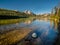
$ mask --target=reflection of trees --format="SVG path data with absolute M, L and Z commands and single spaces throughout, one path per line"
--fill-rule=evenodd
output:
M 58 28 L 59 33 L 60 31 L 60 21 L 59 19 Z
M 54 20 L 54 28 L 56 31 L 58 24 L 58 20 Z
M 53 28 L 56 30 L 58 25 L 58 20 L 50 20 L 50 25 L 52 27 L 52 25 L 53 25 Z M 54 25 L 53 24 L 54 24 Z
M 58 36 L 54 44 L 55 45 L 60 45 L 60 20 L 59 20 L 57 28 L 58 28 L 58 33 L 59 31 Z

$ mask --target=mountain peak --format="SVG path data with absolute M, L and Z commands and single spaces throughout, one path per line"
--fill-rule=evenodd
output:
M 29 10 L 25 10 L 24 13 L 28 14 L 32 14 L 33 13 Z

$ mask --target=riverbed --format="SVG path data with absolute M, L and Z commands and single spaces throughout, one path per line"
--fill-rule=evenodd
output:
M 58 32 L 59 28 L 58 30 L 59 24 L 58 26 L 59 22 L 57 20 L 53 20 L 43 19 L 30 19 L 28 20 L 27 20 L 23 22 L 13 24 L 3 25 L 0 26 L 0 45 L 12 45 L 10 44 L 17 45 L 53 45 L 55 42 L 58 36 L 59 30 Z M 33 32 L 34 33 L 36 33 L 37 37 L 35 38 L 32 37 Z

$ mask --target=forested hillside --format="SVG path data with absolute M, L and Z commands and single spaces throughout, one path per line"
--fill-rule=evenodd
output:
M 14 10 L 2 9 L 0 9 L 0 19 L 1 19 L 5 18 L 4 19 L 8 18 L 6 19 L 11 18 L 24 18 L 32 16 L 36 16 L 34 14 L 32 15 L 33 14 L 28 15 L 30 14 L 26 14 L 23 12 L 18 11 Z

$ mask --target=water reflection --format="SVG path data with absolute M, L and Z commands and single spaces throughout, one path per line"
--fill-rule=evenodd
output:
M 14 24 L 6 25 L 0 26 L 0 32 L 1 32 L 8 30 L 14 29 L 25 28 L 33 30 L 27 35 L 26 34 L 26 38 L 25 36 L 24 39 L 16 44 L 19 45 L 53 45 L 56 40 L 56 39 L 58 36 L 59 34 L 60 36 L 60 34 L 57 33 L 60 32 L 59 30 L 60 30 L 59 26 L 60 27 L 59 23 L 60 25 L 60 22 L 56 21 L 58 20 L 47 20 L 46 18 L 44 19 L 40 20 L 42 19 L 29 19 L 31 20 L 28 19 L 23 22 Z M 34 32 L 35 34 L 34 33 L 34 37 L 36 33 L 37 38 L 33 38 L 32 35 Z M 58 26 L 58 30 L 57 28 Z M 2 31 L 2 30 L 3 30 L 4 31 Z
M 33 18 L 29 20 L 29 18 L 27 19 L 21 20 L 20 23 L 11 24 L 5 25 L 1 25 L 0 28 L 0 33 L 1 33 L 12 30 L 21 28 L 26 27 L 28 26 L 26 25 L 29 25 L 33 20 L 34 22 Z
M 32 22 L 29 27 L 33 27 L 36 26 L 38 27 L 26 38 L 26 40 L 30 41 L 28 45 L 31 44 L 32 45 L 53 45 L 54 42 L 57 36 L 57 31 L 56 33 L 57 29 L 56 31 L 53 26 L 55 24 L 52 23 L 52 28 L 51 26 L 50 22 L 51 23 L 49 20 L 48 22 L 41 20 L 42 21 L 38 20 L 36 20 Z M 31 35 L 32 33 L 36 33 L 38 36 L 38 38 L 34 39 L 31 37 Z M 30 43 L 30 42 L 31 42 L 32 43 Z
M 60 20 L 59 18 L 58 27 L 57 25 L 58 32 L 59 32 L 55 42 L 54 45 L 60 45 Z

